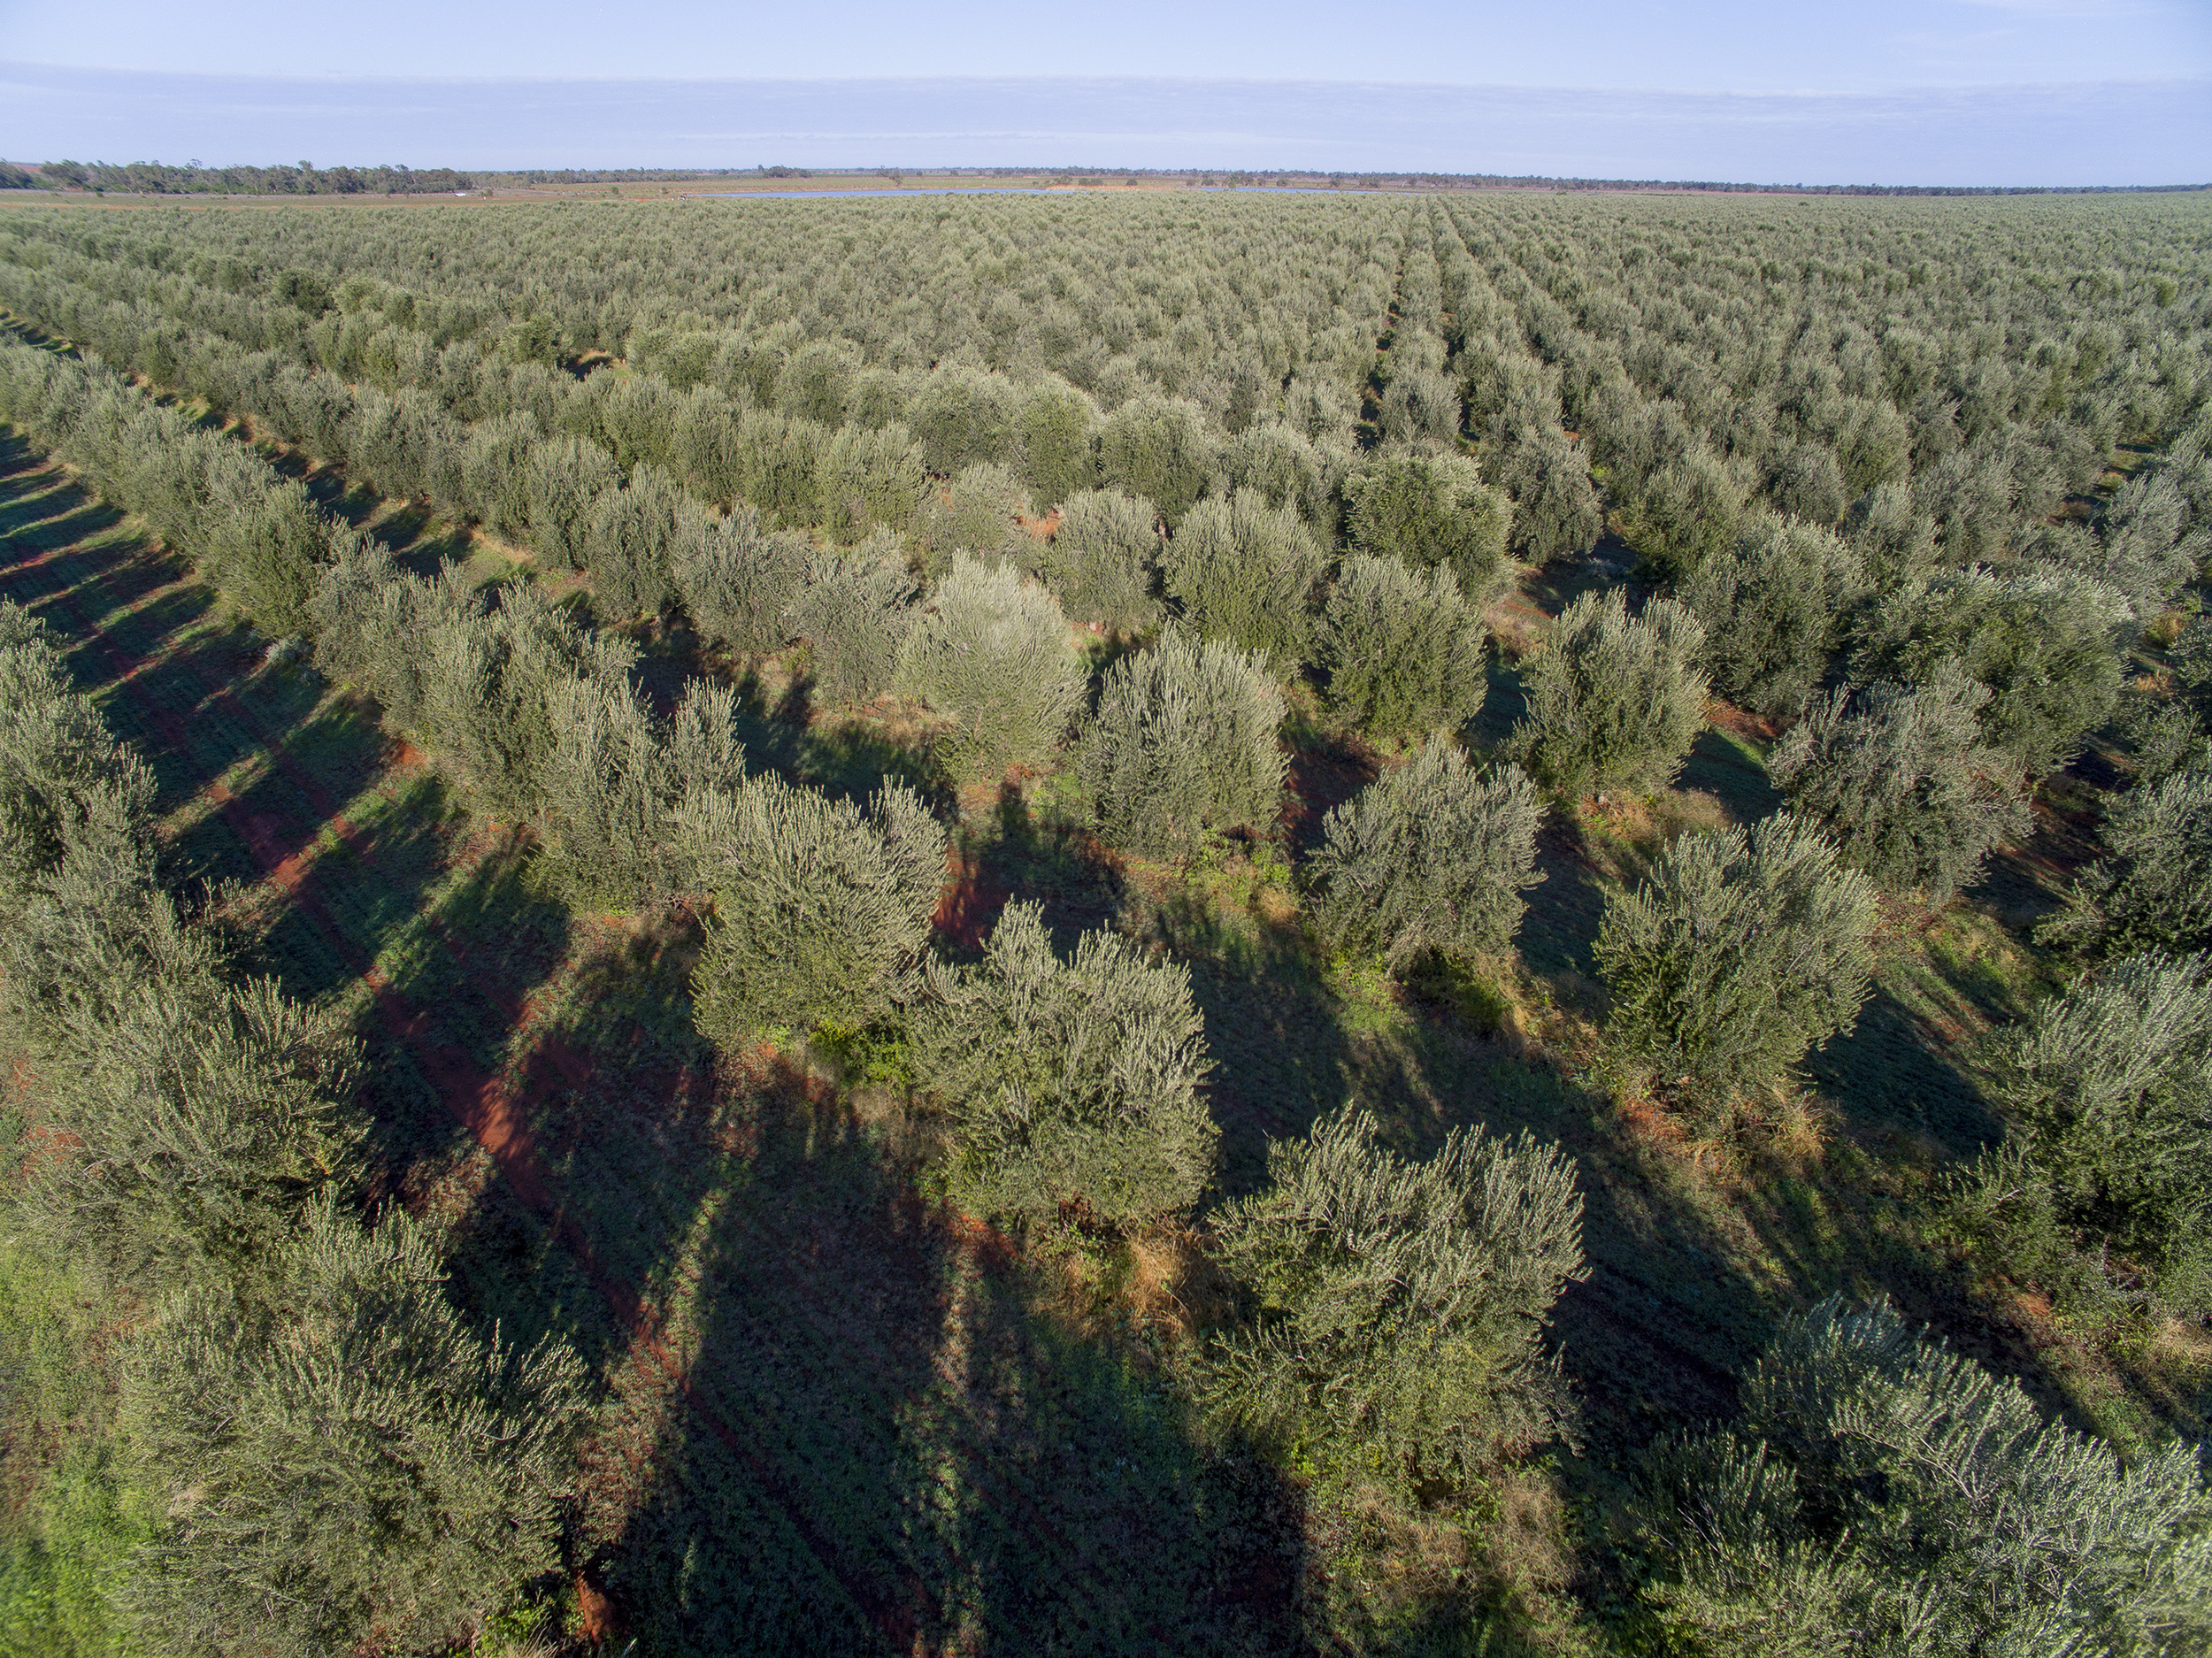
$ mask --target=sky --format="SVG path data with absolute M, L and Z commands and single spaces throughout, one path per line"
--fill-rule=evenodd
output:
M 384 0 L 373 8 L 103 0 L 0 0 L 0 153 L 15 159 L 401 162 L 412 165 L 1069 165 L 1455 171 L 1801 182 L 2135 183 L 2212 180 L 2212 0 L 1716 0 L 1701 5 L 1589 0 L 1571 5 L 1387 0 L 1358 11 L 1315 0 L 1128 0 L 1111 10 L 990 1 L 932 8 L 849 0 L 798 7 L 667 0 L 541 0 L 526 7 L 474 0 Z

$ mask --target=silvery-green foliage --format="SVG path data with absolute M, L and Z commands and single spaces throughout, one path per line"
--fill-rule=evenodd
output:
M 1809 1050 L 1850 1029 L 1868 993 L 1873 964 L 1870 938 L 1878 914 L 1872 884 L 1865 875 L 1842 866 L 1833 845 L 1814 826 L 1785 811 L 1745 828 L 1681 834 L 1659 858 L 1646 882 L 1608 898 L 1594 954 L 1613 1001 L 1605 1034 L 1615 1063 L 1702 1108 L 1717 1108 L 1786 1078 Z
M 911 536 L 927 573 L 940 579 L 950 567 L 956 554 L 966 553 L 988 563 L 1011 562 L 1026 570 L 1037 562 L 1039 545 L 1019 521 L 1031 510 L 1028 488 L 1008 467 L 994 463 L 979 463 L 966 468 L 941 487 L 932 488 L 915 517 Z
M 2062 913 L 2045 924 L 2042 937 L 2104 951 L 2161 948 L 2190 951 L 2212 948 L 2212 768 L 2200 766 L 2130 789 L 2108 804 L 2102 835 L 2108 854 L 2078 879 Z
M 1993 847 L 2019 842 L 2032 828 L 2032 819 L 2018 771 L 2006 754 L 1988 745 L 1977 716 L 1989 692 L 1947 663 L 1924 685 L 1909 687 L 1886 682 L 1817 695 L 1768 758 L 1769 771 L 1799 817 L 1817 824 L 1836 841 L 1845 862 L 1870 875 L 1888 892 L 1943 901 L 1972 880 Z
M 1333 951 L 1380 956 L 1396 971 L 1431 951 L 1464 959 L 1507 953 L 1525 907 L 1523 892 L 1545 878 L 1534 871 L 1535 839 L 1546 809 L 1540 791 L 1517 766 L 1506 765 L 1486 774 L 1470 766 L 1455 741 L 1438 733 L 1430 737 L 1407 764 L 1386 772 L 1326 815 L 1322 845 L 1310 864 L 1307 914 Z
M 671 769 L 668 742 L 659 722 L 626 672 L 588 674 L 549 683 L 545 695 L 553 740 L 541 764 L 538 781 L 549 851 L 558 882 L 575 901 L 601 909 L 626 910 L 643 902 L 666 883 L 669 802 L 679 784 Z
M 1884 595 L 1866 614 L 1852 668 L 1859 678 L 1926 683 L 1947 661 L 1992 692 L 1978 715 L 1989 742 L 2008 753 L 2026 776 L 2043 776 L 2070 757 L 2084 734 L 2106 721 L 2116 702 L 2121 674 L 2115 633 L 2130 617 L 2125 598 L 2097 580 L 2062 568 L 2046 565 L 2005 578 L 1980 569 L 1916 579 Z
M 1345 561 L 1325 604 L 1317 655 L 1329 673 L 1328 695 L 1333 705 L 1378 738 L 1401 738 L 1432 730 L 1457 728 L 1479 710 L 1486 695 L 1488 653 L 1486 626 L 1451 572 L 1439 568 L 1422 574 L 1397 560 L 1355 555 Z
M 13 907 L 26 897 L 35 882 L 56 871 L 64 857 L 69 827 L 96 810 L 119 811 L 129 823 L 145 825 L 155 796 L 152 776 L 133 753 L 117 744 L 95 707 L 73 687 L 42 622 L 9 600 L 0 600 L 0 906 Z
M 1793 519 L 1759 514 L 1735 543 L 1713 550 L 1680 585 L 1679 596 L 1697 616 L 1706 633 L 1702 660 L 1717 688 L 1737 704 L 1766 715 L 1796 709 L 1823 678 L 1852 608 L 1864 594 L 1867 586 L 1858 556 L 1831 530 Z
M 1203 412 L 1189 400 L 1146 393 L 1125 403 L 1106 418 L 1099 432 L 1099 468 L 1103 483 L 1155 502 L 1171 529 L 1179 525 L 1210 483 L 1217 460 Z
M 1112 489 L 1084 491 L 1066 497 L 1056 529 L 1038 555 L 1041 573 L 1072 620 L 1133 632 L 1156 620 L 1160 607 L 1155 595 L 1162 543 L 1157 512 L 1150 502 Z
M 1623 592 L 1617 587 L 1581 595 L 1560 615 L 1543 649 L 1526 668 L 1529 713 L 1514 734 L 1514 744 L 1544 781 L 1568 794 L 1647 791 L 1667 786 L 1678 773 L 1698 732 L 1703 728 L 1709 683 L 1697 661 L 1704 644 L 1704 630 L 1689 609 L 1672 600 L 1654 599 L 1634 618 L 1628 614 Z
M 2022 1388 L 1914 1331 L 1885 1304 L 1855 1309 L 1833 1298 L 1787 1319 L 1741 1388 L 1742 1416 L 1731 1432 L 1659 1441 L 1639 1478 L 1636 1545 L 1653 1571 L 1640 1593 L 1665 1650 L 1795 1658 L 1852 1649 L 1940 1658 L 1982 1653 L 2093 1654 L 2150 1658 L 2197 1651 L 2212 1631 L 2212 1503 L 2193 1447 L 2178 1442 L 2124 1459 L 2102 1441 L 2046 1420 Z
M 1083 695 L 1085 678 L 1059 604 L 1049 592 L 1010 565 L 991 567 L 960 554 L 917 620 L 900 657 L 896 681 L 902 694 L 923 700 L 950 722 L 939 744 L 956 775 L 970 780 L 1000 778 L 1013 764 L 1042 768 L 1065 733 Z
M 1491 595 L 1506 573 L 1506 556 L 1512 519 L 1512 503 L 1503 491 L 1483 482 L 1479 466 L 1463 456 L 1387 449 L 1363 463 L 1346 480 L 1349 536 L 1357 550 L 1379 557 L 1396 558 L 1415 568 L 1448 567 L 1469 601 L 1478 603 Z
M 1326 569 L 1326 555 L 1293 510 L 1270 507 L 1248 490 L 1230 496 L 1210 498 L 1194 508 L 1169 541 L 1163 560 L 1167 588 L 1187 621 L 1207 637 L 1222 639 L 1269 658 L 1281 672 L 1310 660 L 1314 646 L 1313 590 Z
M 557 1565 L 557 1502 L 570 1476 L 569 1443 L 584 1411 L 582 1366 L 553 1336 L 526 1351 L 473 1332 L 448 1301 L 430 1234 L 394 1204 L 370 1231 L 325 1199 L 282 1240 L 267 1284 L 251 1296 L 214 1285 L 172 1297 L 133 1348 L 125 1369 L 121 1414 L 157 1519 L 124 1598 L 150 1649 L 181 1654 L 227 1649 L 305 1658 L 373 1643 L 414 1651 L 465 1643 L 529 1580 Z
M 819 449 L 813 470 L 818 498 L 817 518 L 834 540 L 854 544 L 876 531 L 903 532 L 911 525 L 930 491 L 921 448 L 903 426 L 895 425 L 874 430 L 851 426 L 838 427 Z
M 1171 625 L 1153 648 L 1121 657 L 1107 673 L 1095 718 L 1085 735 L 1080 761 L 1082 777 L 1098 802 L 1104 837 L 1153 858 L 1191 856 L 1207 833 L 1244 825 L 1265 832 L 1279 810 L 1286 760 L 1277 734 L 1285 713 L 1284 699 L 1263 660 L 1220 641 L 1202 641 Z
M 961 1203 L 977 1212 L 1046 1223 L 1073 1204 L 1096 1223 L 1130 1229 L 1189 1209 L 1212 1175 L 1217 1131 L 1196 1090 L 1207 1070 L 1202 1019 L 1192 1000 L 1187 968 L 1175 962 L 1150 963 L 1127 941 L 1102 930 L 1081 934 L 1071 958 L 1058 957 L 1036 906 L 1016 903 L 1002 911 L 977 967 L 958 969 L 931 959 L 910 1016 L 911 1051 L 919 1085 L 944 1110 L 951 1130 L 949 1183 Z
M 695 539 L 704 510 L 685 493 L 672 476 L 641 461 L 621 489 L 602 493 L 595 501 L 585 540 L 583 564 L 592 579 L 594 600 L 609 620 L 657 612 L 676 595 L 672 569 L 677 546 Z
M 1701 443 L 1658 465 L 1623 510 L 1626 536 L 1650 570 L 1680 580 L 1690 578 L 1708 560 L 1733 545 L 1746 509 L 1747 491 L 1722 459 Z
M 697 534 L 678 547 L 670 572 L 677 593 L 701 633 L 742 655 L 764 655 L 780 649 L 794 637 L 790 615 L 804 585 L 815 548 L 803 532 L 768 530 L 757 509 L 741 503 L 726 517 L 708 518 Z
M 1247 427 L 1229 442 L 1223 458 L 1223 472 L 1229 491 L 1250 490 L 1271 506 L 1292 506 L 1309 523 L 1325 529 L 1333 520 L 1333 488 L 1341 477 L 1348 457 L 1342 449 L 1320 446 L 1279 419 L 1270 418 Z
M 1268 1186 L 1225 1206 L 1215 1222 L 1215 1257 L 1252 1303 L 1253 1321 L 1217 1339 L 1201 1366 L 1201 1400 L 1215 1421 L 1297 1449 L 1355 1478 L 1377 1478 L 1402 1495 L 1428 1482 L 1467 1483 L 1548 1438 L 1571 1434 L 1574 1410 L 1556 1360 L 1543 1352 L 1542 1328 L 1563 1286 L 1584 1274 L 1574 1163 L 1555 1146 L 1455 1129 L 1432 1158 L 1410 1163 L 1380 1145 L 1372 1117 L 1348 1106 L 1317 1123 L 1308 1139 L 1271 1143 Z
M 779 1032 L 806 1032 L 826 1021 L 862 1022 L 884 1009 L 921 953 L 944 878 L 946 835 L 918 797 L 901 785 L 888 784 L 863 806 L 764 774 L 729 787 L 695 788 L 679 808 L 677 834 L 685 866 L 712 901 L 704 944 L 692 979 L 693 1018 L 702 1034 L 727 1048 Z
M 871 536 L 855 549 L 818 549 L 808 564 L 804 583 L 788 614 L 791 631 L 810 645 L 813 680 L 818 694 L 833 702 L 864 702 L 889 690 L 916 614 L 917 588 L 908 572 L 903 543 L 886 530 Z
M 2121 958 L 2097 970 L 1996 1042 L 1994 1099 L 2025 1132 L 2036 1161 L 2075 1225 L 2109 1235 L 2136 1256 L 2154 1262 L 2200 1247 L 2212 1223 L 2212 957 L 2147 953 Z

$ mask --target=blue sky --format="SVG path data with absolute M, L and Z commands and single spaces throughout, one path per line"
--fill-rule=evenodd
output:
M 0 0 L 0 152 L 17 158 L 400 161 L 413 165 L 1071 164 L 1522 172 L 1820 182 L 2155 182 L 2212 179 L 2212 0 L 1862 0 L 1851 5 L 1587 0 L 1581 4 L 1233 3 L 1133 0 L 1110 10 L 983 3 L 933 11 L 858 0 L 801 8 L 649 0 L 619 8 L 562 0 L 523 6 L 388 0 L 373 8 Z

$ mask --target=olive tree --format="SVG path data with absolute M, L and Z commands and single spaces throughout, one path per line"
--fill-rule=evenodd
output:
M 1737 704 L 1763 714 L 1777 715 L 1797 708 L 1819 682 L 1865 583 L 1857 555 L 1831 531 L 1803 522 L 1761 514 L 1735 544 L 1712 551 L 1680 585 L 1679 596 L 1697 617 L 1706 633 L 1702 660 L 1717 688 Z
M 1422 576 L 1395 560 L 1355 556 L 1346 561 L 1325 607 L 1317 656 L 1329 672 L 1328 695 L 1334 706 L 1379 738 L 1401 738 L 1439 728 L 1455 728 L 1478 712 L 1486 695 L 1488 655 L 1486 626 L 1450 572 L 1440 569 Z
M 1844 1651 L 2163 1653 L 2193 1650 L 2212 1634 L 2212 1554 L 2200 1543 L 2212 1508 L 2195 1447 L 2179 1442 L 2129 1455 L 2044 1416 L 2023 1388 L 1914 1330 L 1885 1304 L 1855 1309 L 1835 1298 L 1787 1318 L 1740 1388 L 1740 1416 L 1729 1432 L 1696 1439 L 1663 1439 L 1647 1456 L 1638 1482 L 1633 1547 L 1650 1568 L 1640 1590 L 1651 1638 L 1668 1652 L 1794 1654 Z
M 901 655 L 896 681 L 903 694 L 920 698 L 952 722 L 940 743 L 956 774 L 970 780 L 1000 778 L 1012 764 L 1042 767 L 1064 735 L 1084 693 L 1085 679 L 1058 603 L 1048 591 L 1008 564 L 993 568 L 961 554 L 917 622 Z
M 863 806 L 767 775 L 695 792 L 679 809 L 678 833 L 695 880 L 712 901 L 691 986 L 694 1021 L 702 1034 L 727 1048 L 780 1031 L 804 1032 L 829 1021 L 862 1024 L 884 1011 L 920 956 L 945 876 L 945 833 L 917 795 L 899 784 L 887 785 Z
M 1539 790 L 1517 767 L 1508 765 L 1486 774 L 1471 766 L 1454 741 L 1432 734 L 1408 764 L 1386 773 L 1327 813 L 1323 841 L 1310 864 L 1308 916 L 1333 951 L 1380 956 L 1396 971 L 1432 952 L 1463 959 L 1501 956 L 1509 950 L 1525 905 L 1522 893 L 1545 878 L 1534 871 L 1536 835 L 1545 810 Z
M 1082 491 L 1066 497 L 1057 526 L 1038 557 L 1041 573 L 1072 620 L 1132 632 L 1147 626 L 1158 618 L 1159 606 L 1155 595 L 1162 542 L 1156 510 L 1150 502 L 1112 489 Z
M 820 694 L 836 702 L 864 702 L 891 689 L 900 658 L 918 613 L 916 586 L 909 574 L 902 544 L 891 532 L 879 532 L 855 549 L 820 549 L 809 559 L 804 581 L 788 612 L 793 634 L 809 642 L 813 681 Z
M 1819 695 L 1769 756 L 1768 770 L 1800 817 L 1820 825 L 1838 844 L 1843 859 L 1894 894 L 1920 894 L 1939 903 L 1971 881 L 1992 848 L 2021 841 L 2032 823 L 2019 774 L 2008 756 L 1988 744 L 1977 717 L 1989 693 L 1947 664 L 1928 684 L 1909 687 L 1886 682 Z
M 1395 558 L 1417 568 L 1448 567 L 1470 602 L 1479 602 L 1492 595 L 1504 575 L 1513 508 L 1504 492 L 1484 483 L 1479 467 L 1466 457 L 1386 450 L 1356 472 L 1346 482 L 1350 539 L 1356 549 L 1378 557 Z
M 1653 790 L 1672 781 L 1704 721 L 1709 681 L 1696 664 L 1704 642 L 1704 630 L 1689 609 L 1672 600 L 1653 599 L 1639 616 L 1630 617 L 1620 588 L 1582 595 L 1558 617 L 1548 642 L 1528 668 L 1528 715 L 1515 733 L 1514 744 L 1550 786 L 1571 794 Z
M 1194 1205 L 1212 1175 L 1217 1131 L 1196 1090 L 1207 1070 L 1202 1021 L 1192 1000 L 1187 969 L 1177 962 L 1151 963 L 1130 943 L 1105 931 L 1085 932 L 1070 958 L 1058 957 L 1036 906 L 1012 903 L 1001 914 L 978 966 L 957 969 L 932 959 L 910 1015 L 910 1048 L 919 1085 L 944 1110 L 950 1128 L 949 1182 L 956 1198 L 976 1212 L 1046 1224 L 1064 1214 L 1117 1228 L 1137 1228 Z
M 1178 526 L 1210 486 L 1217 459 L 1202 411 L 1189 401 L 1148 393 L 1129 401 L 1106 418 L 1098 433 L 1098 463 L 1102 482 L 1156 503 L 1170 528 Z
M 1225 1206 L 1216 1219 L 1214 1255 L 1251 1307 L 1251 1321 L 1217 1338 L 1201 1366 L 1200 1398 L 1214 1419 L 1317 1460 L 1340 1478 L 1378 1480 L 1402 1501 L 1424 1484 L 1464 1485 L 1548 1438 L 1571 1434 L 1572 1407 L 1555 1358 L 1543 1352 L 1542 1328 L 1565 1283 L 1583 1276 L 1579 1197 L 1572 1162 L 1555 1146 L 1455 1128 L 1432 1158 L 1411 1163 L 1379 1145 L 1374 1118 L 1349 1106 L 1317 1123 L 1309 1139 L 1271 1145 L 1269 1186 Z
M 524 1351 L 473 1332 L 447 1299 L 429 1233 L 395 1205 L 372 1231 L 324 1201 L 288 1237 L 265 1299 L 207 1286 L 173 1299 L 126 1362 L 121 1415 L 157 1521 L 124 1595 L 150 1647 L 179 1654 L 240 1649 L 303 1658 L 373 1643 L 408 1650 L 468 1642 L 529 1580 L 557 1565 L 557 1501 L 571 1477 L 570 1441 L 582 1416 L 582 1366 L 553 1336 Z
M 1868 993 L 1873 962 L 1870 939 L 1878 915 L 1872 884 L 1864 875 L 1842 866 L 1833 846 L 1815 827 L 1783 812 L 1745 829 L 1683 834 L 1660 856 L 1645 883 L 1608 899 L 1594 954 L 1613 1001 L 1605 1037 L 1615 1066 L 1709 1111 L 1783 1080 L 1809 1051 L 1849 1028 Z
M 778 650 L 794 637 L 789 616 L 804 586 L 815 548 L 803 533 L 768 531 L 757 508 L 741 503 L 726 517 L 710 518 L 675 551 L 671 571 L 673 587 L 701 633 L 743 655 L 761 655 Z
M 1207 834 L 1240 826 L 1267 830 L 1279 810 L 1286 760 L 1278 738 L 1286 702 L 1263 660 L 1223 641 L 1199 640 L 1171 625 L 1154 648 L 1124 656 L 1110 670 L 1081 752 L 1080 772 L 1097 802 L 1103 832 L 1109 841 L 1154 857 L 1188 856 Z
M 1225 498 L 1211 497 L 1194 509 L 1170 540 L 1164 558 L 1167 588 L 1185 619 L 1207 637 L 1222 639 L 1267 657 L 1281 672 L 1310 659 L 1313 648 L 1312 592 L 1326 569 L 1326 554 L 1292 509 L 1271 507 L 1247 490 Z
M 2138 786 L 2111 801 L 2102 834 L 2108 855 L 2083 873 L 2069 894 L 2065 910 L 2045 925 L 2045 938 L 2103 951 L 2158 948 L 2188 950 L 2212 948 L 2212 768 L 2200 767 L 2176 773 L 2155 784 Z

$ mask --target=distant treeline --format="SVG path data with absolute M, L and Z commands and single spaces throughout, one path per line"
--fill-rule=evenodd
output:
M 474 173 L 444 168 L 413 170 L 402 166 L 315 168 L 309 165 L 214 168 L 153 163 L 109 164 L 63 160 L 35 164 L 0 163 L 0 188 L 65 188 L 148 194 L 434 194 L 488 188 L 763 178 L 862 177 L 953 174 L 982 178 L 1050 178 L 1056 182 L 1181 182 L 1209 186 L 1415 190 L 1682 191 L 1836 196 L 1947 196 L 2147 193 L 2212 190 L 2212 183 L 2144 186 L 1999 187 L 1847 184 L 1764 184 L 1707 180 L 1604 180 L 1523 175 L 1058 168 L 870 168 L 813 170 L 780 165 L 728 168 L 536 169 Z

